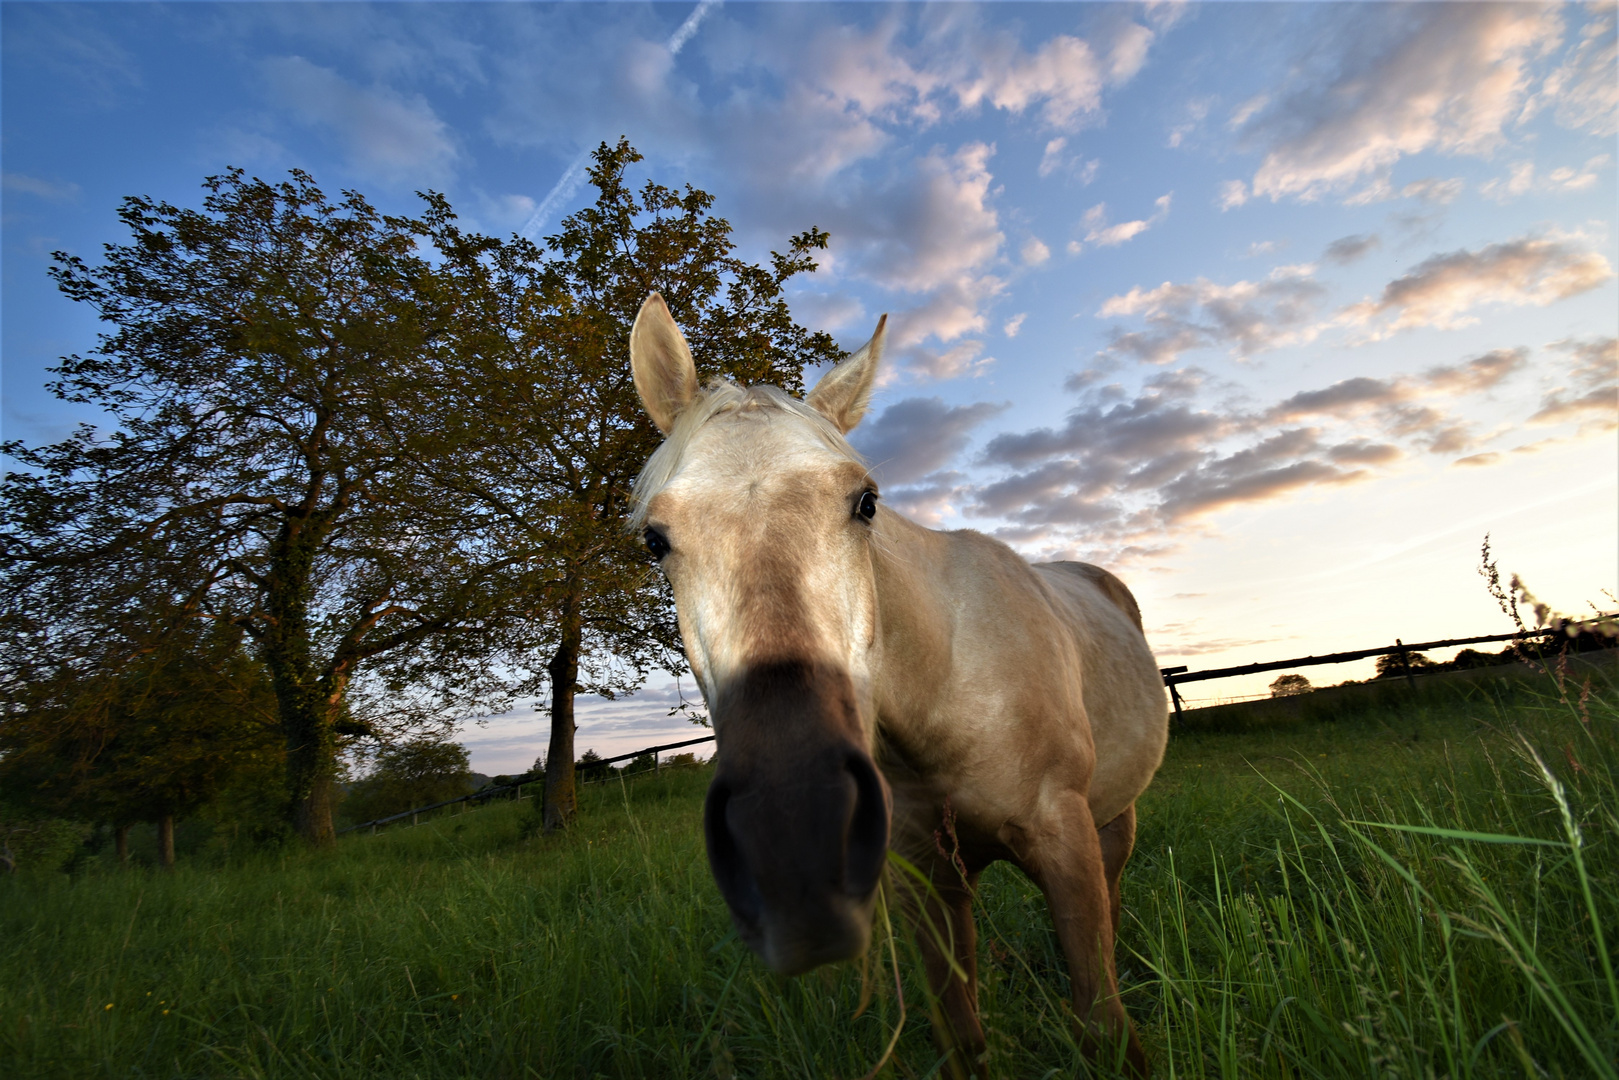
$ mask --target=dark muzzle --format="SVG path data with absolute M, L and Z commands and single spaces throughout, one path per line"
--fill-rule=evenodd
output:
M 719 763 L 705 806 L 705 835 L 711 868 L 741 937 L 776 972 L 791 975 L 863 953 L 869 938 L 873 899 L 885 862 L 892 806 L 887 785 L 864 748 L 850 679 L 808 664 L 775 664 L 752 669 L 716 700 L 715 719 L 721 734 Z

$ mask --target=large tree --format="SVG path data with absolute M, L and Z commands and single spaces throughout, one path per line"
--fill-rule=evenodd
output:
M 473 655 L 484 648 L 499 572 L 466 543 L 460 507 L 419 481 L 409 463 L 454 452 L 437 406 L 436 338 L 455 335 L 456 310 L 437 306 L 423 287 L 431 267 L 419 252 L 420 222 L 381 215 L 354 191 L 333 202 L 301 171 L 274 185 L 233 170 L 208 180 L 202 210 L 128 197 L 119 212 L 131 242 L 107 245 L 99 266 L 59 252 L 53 274 L 66 296 L 92 307 L 111 328 L 91 352 L 62 359 L 52 388 L 60 397 L 104 409 L 109 423 L 44 447 L 4 446 L 25 467 L 5 477 L 5 617 L 29 635 L 8 661 L 8 677 L 27 682 L 27 651 L 93 664 L 99 628 L 137 612 L 156 583 L 175 618 L 221 620 L 245 631 L 270 674 L 285 742 L 289 814 L 296 829 L 316 844 L 332 841 L 332 788 L 341 741 L 365 728 L 352 707 L 356 680 L 366 674 L 419 704 L 463 703 L 483 687 Z
M 630 328 L 649 292 L 660 292 L 687 333 L 700 375 L 800 388 L 804 365 L 834 362 L 843 355 L 828 335 L 810 332 L 793 321 L 783 290 L 788 279 L 815 268 L 813 252 L 826 246 L 828 235 L 811 227 L 761 267 L 736 256 L 728 221 L 710 214 L 714 198 L 689 186 L 680 191 L 647 180 L 636 191 L 625 174 L 642 156 L 624 140 L 597 148 L 589 175 L 598 197 L 540 245 L 461 232 L 441 199 L 426 219 L 444 261 L 435 269 L 441 304 L 457 308 L 463 336 L 442 339 L 445 412 L 467 424 L 455 440 L 464 452 L 421 463 L 440 486 L 466 494 L 477 507 L 479 530 L 525 571 L 518 601 L 550 613 L 554 634 L 533 688 L 548 691 L 551 721 L 545 788 L 545 827 L 564 827 L 574 814 L 574 695 L 582 691 L 610 696 L 637 686 L 656 666 L 681 671 L 680 646 L 671 598 L 639 539 L 624 530 L 634 477 L 662 438 L 644 414 L 634 390 L 626 349 Z

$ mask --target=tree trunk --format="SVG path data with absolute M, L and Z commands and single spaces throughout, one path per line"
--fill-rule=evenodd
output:
M 124 824 L 115 827 L 115 848 L 119 865 L 124 866 L 128 864 L 129 858 L 129 851 L 128 840 L 130 825 Z
M 174 838 L 174 817 L 169 814 L 163 814 L 158 821 L 159 851 L 161 865 L 168 870 L 173 870 L 175 863 Z
M 308 843 L 322 847 L 334 844 L 333 791 L 336 775 L 337 739 L 332 725 L 335 713 L 323 695 L 312 655 L 308 608 L 319 522 L 295 519 L 287 523 L 272 545 L 265 589 L 268 618 L 260 644 L 263 658 L 270 671 L 287 750 L 286 773 L 289 823 Z
M 577 807 L 574 746 L 575 719 L 574 700 L 581 644 L 581 632 L 576 599 L 571 597 L 564 605 L 559 647 L 547 667 L 551 685 L 551 731 L 546 766 L 544 793 L 544 831 L 549 832 L 568 827 L 575 818 Z

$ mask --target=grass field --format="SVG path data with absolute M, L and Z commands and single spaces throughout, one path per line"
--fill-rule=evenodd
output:
M 251 856 L 218 866 L 17 876 L 0 882 L 0 1077 L 863 1077 L 901 1029 L 883 1075 L 921 1078 L 937 1072 L 920 978 L 901 939 L 902 1000 L 884 947 L 867 974 L 872 1004 L 856 1017 L 864 985 L 855 963 L 787 982 L 768 975 L 733 937 L 704 860 L 699 827 L 705 768 L 586 788 L 579 828 L 563 838 L 533 836 L 530 801 L 343 840 L 335 852 Z M 1612 965 L 1619 948 L 1619 712 L 1611 691 L 1580 700 L 1470 688 L 1322 723 L 1179 737 L 1141 807 L 1138 851 L 1125 876 L 1126 923 L 1118 952 L 1124 992 L 1160 1077 L 1613 1077 L 1619 1048 L 1619 988 Z M 1066 976 L 1040 897 L 1014 870 L 987 873 L 979 907 L 984 1008 L 994 1073 L 1013 1078 L 1084 1075 L 1065 1023 Z

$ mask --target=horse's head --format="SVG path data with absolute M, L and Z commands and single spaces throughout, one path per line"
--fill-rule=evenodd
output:
M 637 480 L 635 521 L 673 588 L 686 655 L 705 696 L 718 740 L 718 765 L 705 807 L 705 832 L 711 869 L 743 939 L 776 971 L 791 975 L 863 952 L 869 939 L 874 893 L 884 865 L 890 823 L 891 795 L 872 758 L 875 721 L 870 682 L 878 631 L 871 547 L 881 521 L 875 482 L 844 438 L 866 409 L 882 345 L 883 322 L 867 345 L 829 372 L 802 402 L 769 385 L 744 389 L 722 381 L 700 389 L 690 352 L 661 297 L 653 293 L 639 313 L 630 341 L 635 386 L 650 417 L 667 437 Z

